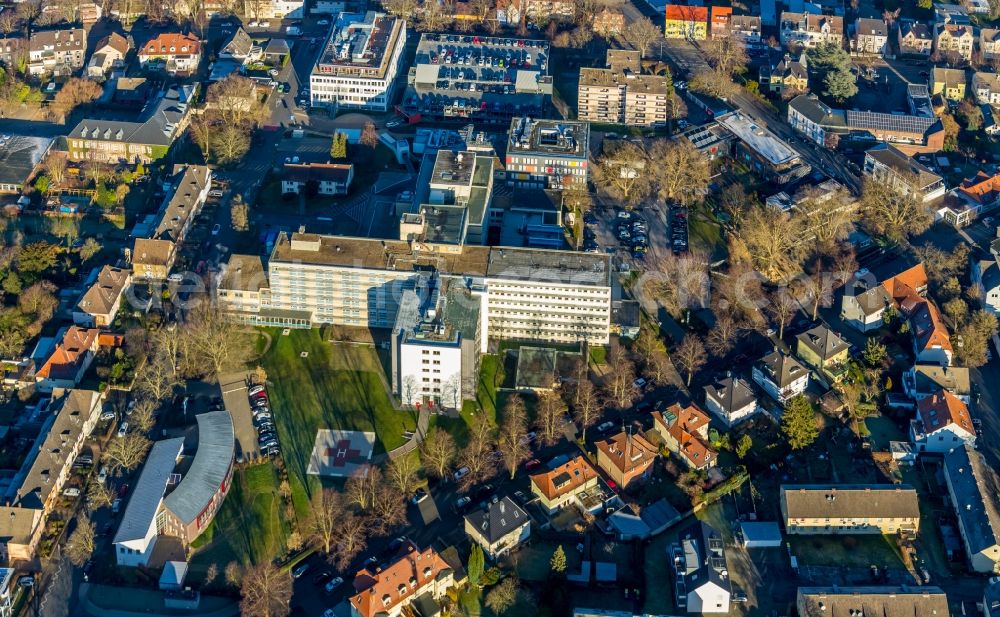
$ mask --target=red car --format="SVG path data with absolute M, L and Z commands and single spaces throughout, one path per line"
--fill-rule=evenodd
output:
M 525 463 L 525 470 L 531 470 L 540 466 L 541 462 L 537 459 L 531 459 Z

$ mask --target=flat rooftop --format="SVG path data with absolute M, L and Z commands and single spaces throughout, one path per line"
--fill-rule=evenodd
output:
M 586 159 L 588 154 L 589 130 L 589 122 L 542 120 L 526 117 L 512 118 L 509 134 L 508 155 L 514 155 L 521 153 L 549 154 L 564 157 Z
M 589 286 L 609 286 L 611 273 L 610 257 L 606 255 L 556 250 L 528 249 L 493 247 L 490 252 L 486 276 L 492 278 L 561 283 Z
M 436 185 L 470 186 L 476 161 L 475 153 L 460 151 L 443 150 L 438 150 L 435 159 L 431 182 Z
M 741 114 L 730 114 L 719 121 L 737 137 L 770 163 L 775 166 L 785 165 L 799 159 L 799 153 L 770 131 L 754 122 Z
M 626 86 L 630 93 L 638 93 L 666 95 L 668 91 L 668 79 L 663 76 L 638 74 L 633 72 L 601 68 L 581 68 L 579 76 L 579 87 L 613 87 Z
M 352 75 L 359 77 L 384 77 L 394 48 L 403 32 L 404 23 L 396 18 L 382 13 L 369 11 L 365 13 L 341 13 L 334 22 L 329 35 L 313 69 L 313 74 Z
M 404 272 L 426 272 L 437 271 L 444 274 L 476 276 L 487 276 L 499 279 L 563 283 L 567 284 L 606 287 L 610 285 L 612 271 L 610 257 L 606 255 L 555 250 L 476 246 L 464 245 L 460 253 L 446 253 L 413 251 L 408 242 L 300 233 L 280 234 L 270 259 L 270 267 L 286 264 L 330 266 Z

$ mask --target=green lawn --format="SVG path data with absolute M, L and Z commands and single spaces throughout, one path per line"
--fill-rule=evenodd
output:
M 491 421 L 496 422 L 498 403 L 497 386 L 503 382 L 504 376 L 504 368 L 500 355 L 481 355 L 480 366 L 480 374 L 475 401 L 464 401 L 462 415 L 466 422 L 470 422 L 472 414 L 481 409 L 490 417 Z
M 416 413 L 409 410 L 396 410 L 389 397 L 382 367 L 375 349 L 365 345 L 334 344 L 324 341 L 319 329 L 293 330 L 285 337 L 279 329 L 271 329 L 272 345 L 261 361 L 268 374 L 269 389 L 277 427 L 297 512 L 308 512 L 308 496 L 319 482 L 305 474 L 318 429 L 327 428 L 370 431 L 376 432 L 375 453 L 388 451 L 405 443 L 403 433 L 416 428 Z
M 221 572 L 229 561 L 261 563 L 284 553 L 288 524 L 284 517 L 282 500 L 279 494 L 279 482 L 275 467 L 266 463 L 235 472 L 231 488 L 221 509 L 206 531 L 191 544 L 196 554 L 192 561 L 192 570 L 203 573 L 211 563 L 215 563 Z
M 727 250 L 722 235 L 721 226 L 717 223 L 707 219 L 705 213 L 697 213 L 689 219 L 690 246 L 703 250 L 712 260 L 726 257 Z
M 791 535 L 786 537 L 791 546 L 791 550 L 801 565 L 834 566 L 864 568 L 874 564 L 880 567 L 903 567 L 895 541 L 892 536 L 872 535 L 863 535 L 797 536 Z

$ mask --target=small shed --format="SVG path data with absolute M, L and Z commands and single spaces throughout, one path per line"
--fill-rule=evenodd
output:
M 743 546 L 747 548 L 775 548 L 782 546 L 782 534 L 779 526 L 777 522 L 742 522 L 740 525 L 740 532 Z
M 165 564 L 159 580 L 159 589 L 163 591 L 179 591 L 183 589 L 184 581 L 188 571 L 188 566 L 187 562 L 173 561 L 167 561 Z

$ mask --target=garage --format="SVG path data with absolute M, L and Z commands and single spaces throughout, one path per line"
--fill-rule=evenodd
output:
M 742 522 L 740 525 L 740 538 L 742 545 L 746 548 L 776 548 L 782 546 L 782 534 L 778 522 Z

